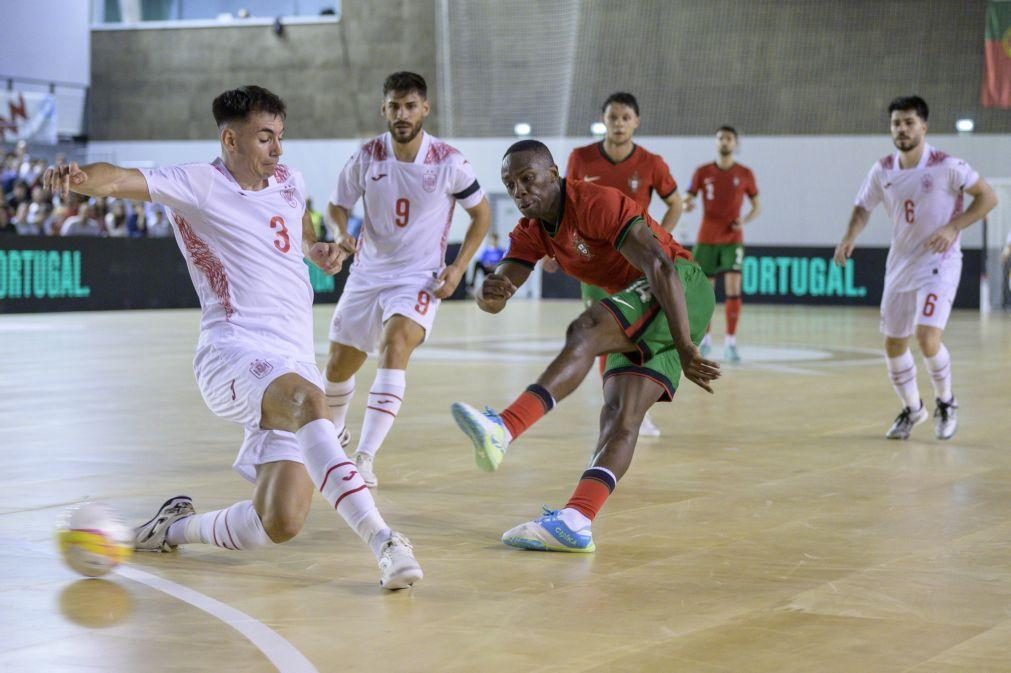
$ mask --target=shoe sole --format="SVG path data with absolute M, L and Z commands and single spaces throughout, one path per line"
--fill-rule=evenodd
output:
M 890 433 L 886 433 L 885 438 L 890 439 L 908 440 L 911 434 L 911 430 L 917 426 L 927 421 L 929 417 L 929 414 L 924 414 L 923 418 L 920 419 L 914 422 L 909 432 L 904 435 L 893 435 Z
M 135 527 L 134 532 L 143 529 L 155 522 L 161 515 L 162 511 L 175 501 L 180 500 L 186 500 L 192 505 L 192 498 L 184 495 L 178 495 L 168 499 L 159 507 L 154 516 L 145 522 Z M 161 547 L 153 549 L 139 548 L 135 546 L 134 551 L 148 552 L 165 553 Z
M 411 587 L 423 579 L 423 572 L 419 565 L 418 567 L 406 569 L 397 576 L 391 579 L 384 584 L 380 584 L 382 588 L 390 591 L 399 590 Z
M 472 441 L 475 451 L 475 460 L 479 469 L 488 472 L 495 472 L 502 461 L 502 455 L 496 448 L 487 446 L 486 436 L 483 430 L 471 417 L 470 413 L 460 403 L 452 403 L 451 408 L 451 413 L 457 425 Z M 497 462 L 493 456 L 489 455 L 489 451 L 493 451 L 499 454 Z
M 557 552 L 580 553 L 593 553 L 595 550 L 595 542 L 584 548 L 575 548 L 560 546 L 548 546 L 543 541 L 518 537 L 511 537 L 509 538 L 503 538 L 502 542 L 508 546 L 534 551 Z
M 956 426 L 952 429 L 951 433 L 946 436 L 939 434 L 935 432 L 936 438 L 940 440 L 946 441 L 952 438 L 956 434 L 957 428 L 957 423 Z

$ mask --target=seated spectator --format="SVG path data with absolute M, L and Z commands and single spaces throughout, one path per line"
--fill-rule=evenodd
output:
M 30 201 L 29 188 L 28 184 L 22 180 L 16 180 L 12 188 L 6 198 L 7 202 L 7 207 L 16 212 L 17 208 L 23 203 Z
M 96 218 L 96 208 L 94 204 L 89 203 L 81 207 L 78 214 L 67 218 L 60 230 L 60 236 L 87 236 L 96 237 L 104 235 L 104 228 L 101 222 Z
M 126 237 L 128 234 L 128 229 L 127 222 L 128 218 L 125 201 L 120 200 L 114 200 L 105 218 L 105 225 L 108 236 L 113 237 Z
M 17 170 L 16 157 L 13 152 L 7 152 L 0 167 L 0 191 L 4 194 L 10 193 L 17 178 Z
M 131 206 L 127 221 L 128 236 L 132 238 L 138 238 L 147 237 L 145 204 L 139 201 L 131 202 Z
M 472 289 L 477 287 L 478 277 L 479 272 L 486 276 L 492 273 L 504 257 L 506 251 L 499 245 L 499 237 L 495 232 L 488 235 L 488 243 L 479 256 L 476 261 L 470 285 Z
M 0 206 L 0 235 L 9 234 L 17 234 L 19 233 L 14 224 L 10 221 L 9 212 L 4 206 Z
M 158 207 L 152 210 L 151 217 L 147 223 L 147 236 L 151 238 L 171 237 L 173 234 L 171 225 L 163 208 Z
M 47 217 L 43 222 L 41 234 L 47 236 L 58 236 L 65 221 L 71 214 L 70 210 L 64 206 L 51 208 Z

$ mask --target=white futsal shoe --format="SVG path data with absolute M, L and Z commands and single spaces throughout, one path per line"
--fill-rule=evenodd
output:
M 891 439 L 908 439 L 913 427 L 927 420 L 929 415 L 921 399 L 918 410 L 913 410 L 909 407 L 904 407 L 896 418 L 891 427 L 886 434 L 886 438 Z
M 653 438 L 661 436 L 661 430 L 653 421 L 648 413 L 644 417 L 640 425 L 639 432 L 639 437 L 648 437 Z
M 161 506 L 153 518 L 134 529 L 135 537 L 134 548 L 139 551 L 162 552 L 172 552 L 178 547 L 167 543 L 167 534 L 170 526 L 181 519 L 194 515 L 195 511 L 191 497 L 180 495 L 169 499 Z
M 935 419 L 935 435 L 938 439 L 945 440 L 949 439 L 955 434 L 957 427 L 957 419 L 956 410 L 959 406 L 953 396 L 950 402 L 944 403 L 938 397 L 936 400 L 936 409 L 934 415 Z
M 379 562 L 381 588 L 389 590 L 396 590 L 410 587 L 422 580 L 423 572 L 413 553 L 413 548 L 407 537 L 398 532 L 392 532 L 389 540 L 383 544 Z
M 373 468 L 374 457 L 362 452 L 356 452 L 353 456 L 357 471 L 363 479 L 368 488 L 373 489 L 377 487 L 378 481 Z

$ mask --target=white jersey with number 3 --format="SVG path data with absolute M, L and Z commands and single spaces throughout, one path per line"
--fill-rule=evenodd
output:
M 360 197 L 364 199 L 364 221 L 351 274 L 390 278 L 416 273 L 438 273 L 444 266 L 447 239 L 456 201 L 466 208 L 475 207 L 484 196 L 472 166 L 456 149 L 425 132 L 414 162 L 398 161 L 394 155 L 391 134 L 386 133 L 368 142 L 352 156 L 341 172 L 330 202 L 349 211 Z
M 313 362 L 312 311 L 313 293 L 302 251 L 302 219 L 305 208 L 305 185 L 301 173 L 280 164 L 264 189 L 256 191 L 243 190 L 218 158 L 212 163 L 197 163 L 142 170 L 152 201 L 168 206 L 177 243 L 184 256 L 202 308 L 200 345 L 239 342 L 302 361 Z
M 952 157 L 926 144 L 919 165 L 910 169 L 901 169 L 899 152 L 884 157 L 872 167 L 857 196 L 854 204 L 870 211 L 883 201 L 893 225 L 892 240 L 886 264 L 885 289 L 896 291 L 916 290 L 942 275 L 944 266 L 961 263 L 960 235 L 944 253 L 935 253 L 926 246 L 926 242 L 935 232 L 963 211 L 963 190 L 974 186 L 980 176 L 965 161 Z

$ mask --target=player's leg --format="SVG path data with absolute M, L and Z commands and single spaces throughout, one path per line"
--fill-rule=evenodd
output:
M 630 465 L 639 433 L 638 429 L 647 411 L 665 392 L 665 388 L 659 383 L 644 376 L 609 376 L 604 385 L 604 403 L 601 413 L 598 443 L 588 468 L 582 473 L 573 493 L 563 509 L 556 511 L 547 510 L 540 518 L 516 526 L 503 534 L 502 541 L 509 546 L 542 551 L 591 552 L 595 550 L 591 529 L 592 522 Z
M 350 442 L 350 434 L 346 428 L 346 419 L 355 390 L 355 375 L 367 358 L 367 354 L 375 345 L 381 327 L 377 293 L 373 288 L 350 279 L 334 311 L 329 330 L 330 343 L 328 360 L 324 370 L 325 392 L 331 412 L 331 420 L 341 433 L 344 446 Z
M 930 376 L 935 395 L 935 436 L 940 439 L 951 439 L 957 428 L 957 411 L 958 405 L 952 392 L 951 356 L 942 341 L 943 335 L 954 301 L 961 269 L 961 264 L 944 268 L 941 279 L 917 292 L 916 338 Z
M 345 447 L 350 440 L 350 434 L 346 426 L 346 421 L 355 388 L 355 375 L 367 359 L 367 354 L 349 345 L 330 341 L 328 358 L 325 368 L 325 393 L 332 421 L 336 427 L 341 428 L 342 439 Z
M 726 332 L 724 343 L 724 360 L 731 363 L 740 363 L 740 356 L 737 349 L 736 338 L 736 332 L 742 305 L 742 279 L 744 246 L 739 244 L 723 246 L 723 258 L 721 264 L 725 267 L 724 277 Z
M 915 362 L 908 345 L 914 330 L 915 292 L 893 292 L 886 288 L 881 305 L 881 330 L 885 337 L 886 364 L 892 385 L 903 406 L 885 436 L 890 439 L 908 439 L 911 431 L 914 426 L 926 420 L 927 414 L 919 394 L 916 378 L 917 372 Z
M 261 427 L 294 432 L 309 477 L 327 501 L 356 533 L 368 544 L 379 561 L 382 586 L 392 589 L 403 588 L 421 580 L 422 572 L 414 557 L 410 544 L 403 535 L 393 532 L 381 516 L 373 498 L 360 474 L 341 446 L 338 432 L 330 419 L 330 411 L 321 387 L 295 372 L 288 372 L 275 379 L 267 386 L 262 399 Z
M 717 246 L 709 244 L 697 243 L 692 250 L 693 257 L 708 278 L 713 288 L 715 289 L 718 270 L 718 255 Z M 711 352 L 712 348 L 711 326 L 707 326 L 706 334 L 699 345 L 700 353 L 703 357 L 708 357 Z

